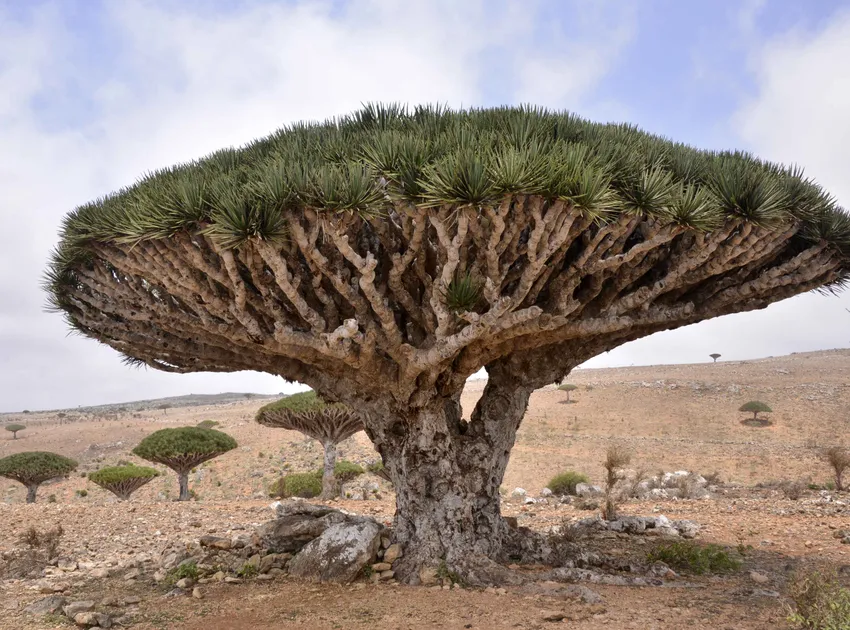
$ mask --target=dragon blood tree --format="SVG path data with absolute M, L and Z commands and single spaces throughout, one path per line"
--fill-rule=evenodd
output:
M 106 467 L 87 475 L 90 481 L 113 494 L 122 500 L 129 500 L 133 492 L 144 486 L 160 474 L 156 469 L 129 464 L 120 466 Z
M 336 461 L 337 445 L 364 428 L 362 420 L 348 407 L 338 403 L 329 405 L 313 391 L 294 394 L 260 408 L 256 415 L 256 421 L 263 426 L 298 431 L 318 441 L 323 445 L 324 455 L 322 482 L 322 498 L 336 497 L 339 491 L 334 473 Z
M 182 427 L 159 430 L 145 437 L 133 450 L 133 454 L 146 460 L 164 465 L 175 471 L 178 475 L 179 489 L 178 501 L 188 501 L 190 497 L 188 485 L 188 476 L 193 468 L 237 447 L 236 441 L 225 433 L 211 429 L 195 427 Z
M 54 453 L 37 451 L 17 453 L 0 459 L 0 476 L 15 480 L 27 488 L 26 503 L 35 503 L 38 487 L 46 481 L 68 475 L 76 469 L 78 464 L 75 460 Z
M 383 459 L 398 496 L 394 534 L 405 550 L 395 573 L 401 581 L 417 582 L 419 568 L 444 563 L 473 584 L 499 572 L 495 561 L 537 549 L 524 531 L 510 528 L 500 515 L 498 490 L 532 390 L 561 380 L 576 366 L 627 341 L 721 315 L 756 309 L 806 291 L 841 287 L 850 272 L 850 219 L 825 192 L 795 169 L 767 163 L 740 152 L 704 152 L 622 125 L 591 123 L 571 115 L 521 107 L 471 110 L 370 106 L 350 116 L 315 124 L 295 124 L 240 149 L 224 149 L 203 159 L 150 174 L 131 187 L 76 209 L 67 217 L 46 280 L 53 304 L 76 330 L 120 351 L 128 361 L 171 372 L 260 370 L 308 384 L 326 400 L 355 408 Z M 471 414 L 463 415 L 459 396 L 468 377 L 484 367 L 489 382 Z

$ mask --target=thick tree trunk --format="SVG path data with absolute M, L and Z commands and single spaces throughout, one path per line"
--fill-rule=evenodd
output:
M 27 485 L 27 490 L 26 503 L 35 503 L 36 499 L 36 495 L 38 487 L 38 483 L 33 485 Z
M 458 398 L 438 398 L 422 408 L 388 418 L 367 418 L 367 430 L 382 456 L 396 492 L 395 538 L 404 548 L 404 555 L 394 566 L 397 578 L 408 583 L 419 583 L 422 569 L 445 567 L 471 584 L 505 580 L 505 570 L 496 564 L 523 552 L 516 543 L 523 535 L 509 527 L 501 516 L 499 491 L 520 422 L 527 407 L 531 389 L 502 378 L 494 378 L 493 373 L 468 423 L 462 419 Z
M 336 452 L 336 442 L 328 441 L 323 444 L 324 448 L 324 461 L 322 481 L 322 491 L 321 498 L 328 499 L 336 497 L 338 493 L 338 489 L 335 474 Z
M 179 490 L 178 501 L 187 501 L 190 499 L 188 483 L 188 479 L 189 471 L 178 471 Z

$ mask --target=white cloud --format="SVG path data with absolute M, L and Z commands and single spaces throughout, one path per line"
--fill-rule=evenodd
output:
M 62 20 L 63 3 L 44 4 L 25 25 L 0 10 L 0 188 L 3 192 L 0 246 L 4 261 L 0 272 L 0 409 L 43 408 L 193 392 L 249 389 L 274 393 L 285 387 L 280 379 L 252 374 L 175 376 L 151 371 L 131 371 L 121 365 L 115 353 L 89 340 L 67 337 L 60 316 L 41 312 L 45 298 L 37 287 L 62 216 L 74 206 L 134 181 L 140 173 L 263 136 L 286 122 L 345 114 L 367 101 L 441 102 L 456 106 L 480 104 L 496 85 L 501 98 L 515 102 L 536 100 L 553 107 L 575 106 L 589 96 L 629 37 L 629 14 L 580 44 L 563 38 L 540 36 L 539 12 L 546 4 L 534 2 L 356 0 L 343 6 L 332 2 L 243 3 L 239 10 L 216 13 L 196 4 L 133 1 L 104 4 L 103 27 L 112 50 L 97 50 L 96 68 L 79 67 L 74 52 L 98 40 L 98 33 L 68 31 Z M 598 10 L 582 2 L 559 7 L 598 19 Z M 64 115 L 63 106 L 70 105 L 75 115 Z M 74 92 L 84 84 L 87 94 Z
M 800 165 L 846 207 L 850 207 L 850 75 L 845 68 L 850 55 L 850 10 L 832 16 L 824 30 L 815 33 L 794 31 L 765 41 L 751 50 L 752 96 L 743 102 L 730 122 L 743 147 L 768 160 Z M 638 340 L 587 362 L 590 367 L 637 364 L 703 361 L 710 352 L 720 352 L 727 359 L 740 359 L 849 346 L 850 339 L 850 291 L 836 297 L 810 293 L 771 306 L 765 310 L 724 317 Z M 763 3 L 757 0 L 747 4 L 741 15 L 742 27 L 752 28 L 752 19 Z

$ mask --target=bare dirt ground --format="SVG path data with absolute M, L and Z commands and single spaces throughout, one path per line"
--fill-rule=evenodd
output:
M 850 349 L 750 361 L 575 371 L 568 381 L 579 386 L 566 404 L 566 394 L 549 387 L 534 394 L 506 475 L 504 513 L 518 517 L 518 523 L 544 532 L 567 518 L 582 518 L 594 513 L 552 501 L 525 505 L 508 497 L 516 486 L 536 497 L 552 475 L 565 469 L 578 470 L 601 482 L 604 450 L 615 442 L 634 452 L 632 466 L 657 471 L 717 472 L 724 483 L 710 500 L 631 501 L 624 506 L 625 513 L 690 519 L 703 525 L 698 540 L 747 549 L 742 570 L 731 576 L 682 576 L 677 586 L 645 588 L 591 585 L 604 599 L 603 604 L 584 604 L 551 587 L 506 588 L 505 593 L 471 589 L 442 590 L 360 582 L 347 586 L 318 586 L 280 577 L 272 581 L 203 585 L 203 599 L 166 596 L 166 589 L 143 579 L 123 579 L 141 555 L 153 553 L 167 542 L 190 542 L 205 534 L 237 535 L 270 518 L 266 488 L 281 472 L 319 467 L 320 446 L 295 433 L 255 425 L 252 414 L 267 400 L 238 400 L 218 405 L 119 411 L 94 416 L 68 411 L 61 422 L 56 413 L 4 414 L 0 423 L 21 422 L 29 427 L 15 439 L 0 435 L 0 456 L 26 450 L 49 450 L 79 459 L 83 473 L 123 460 L 138 461 L 128 452 L 145 435 L 157 429 L 215 419 L 241 447 L 197 469 L 190 482 L 200 500 L 183 504 L 173 503 L 177 488 L 173 474 L 166 474 L 138 492 L 129 504 L 120 504 L 80 475 L 41 487 L 37 505 L 23 505 L 24 487 L 6 480 L 0 481 L 0 552 L 14 548 L 27 527 L 64 526 L 63 553 L 85 566 L 109 567 L 112 578 L 91 579 L 82 568 L 67 573 L 68 599 L 141 599 L 127 608 L 139 629 L 406 628 L 738 628 L 752 629 L 786 627 L 784 591 L 788 579 L 799 567 L 822 566 L 850 573 L 849 547 L 833 536 L 835 530 L 850 529 L 850 497 L 811 490 L 796 502 L 756 483 L 805 478 L 822 485 L 831 477 L 818 449 L 844 443 L 850 418 Z M 22 612 L 23 607 L 42 596 L 35 580 L 0 580 L 0 628 L 68 628 L 68 619 L 36 617 Z M 644 558 L 657 540 L 617 537 L 594 542 L 616 556 Z M 338 502 L 343 508 L 392 522 L 392 493 L 385 487 L 379 500 Z M 756 398 L 772 406 L 771 425 L 760 429 L 742 425 L 738 406 Z M 362 432 L 342 445 L 342 457 L 364 463 L 378 458 Z M 470 382 L 462 400 L 469 414 L 484 383 Z M 749 575 L 754 569 L 769 579 L 757 584 Z

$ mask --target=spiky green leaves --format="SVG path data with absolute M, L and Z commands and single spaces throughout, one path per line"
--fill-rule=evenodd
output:
M 482 293 L 481 283 L 468 272 L 456 276 L 443 291 L 446 304 L 449 310 L 455 313 L 460 313 L 473 311 L 480 301 Z
M 187 470 L 203 462 L 218 456 L 237 447 L 236 441 L 225 433 L 211 429 L 205 429 L 197 427 L 182 427 L 159 430 L 146 437 L 132 452 L 143 459 L 168 466 L 178 472 Z
M 264 415 L 270 412 L 285 410 L 296 413 L 311 411 L 320 411 L 330 406 L 344 407 L 341 405 L 330 405 L 317 395 L 316 391 L 311 390 L 304 392 L 296 393 L 264 406 L 259 409 L 257 413 L 257 421 L 261 423 L 260 418 Z
M 75 460 L 50 452 L 40 452 L 26 452 L 14 454 L 0 459 L 0 475 L 17 481 L 25 485 L 34 484 L 39 484 L 50 479 L 67 475 L 75 470 L 78 464 Z
M 106 467 L 88 475 L 88 479 L 97 485 L 111 492 L 123 500 L 127 500 L 133 492 L 150 482 L 160 474 L 156 469 L 130 464 L 125 466 Z
M 151 480 L 160 474 L 157 470 L 153 468 L 130 464 L 122 466 L 105 467 L 88 475 L 88 479 L 94 483 L 103 487 L 133 479 L 142 479 Z

